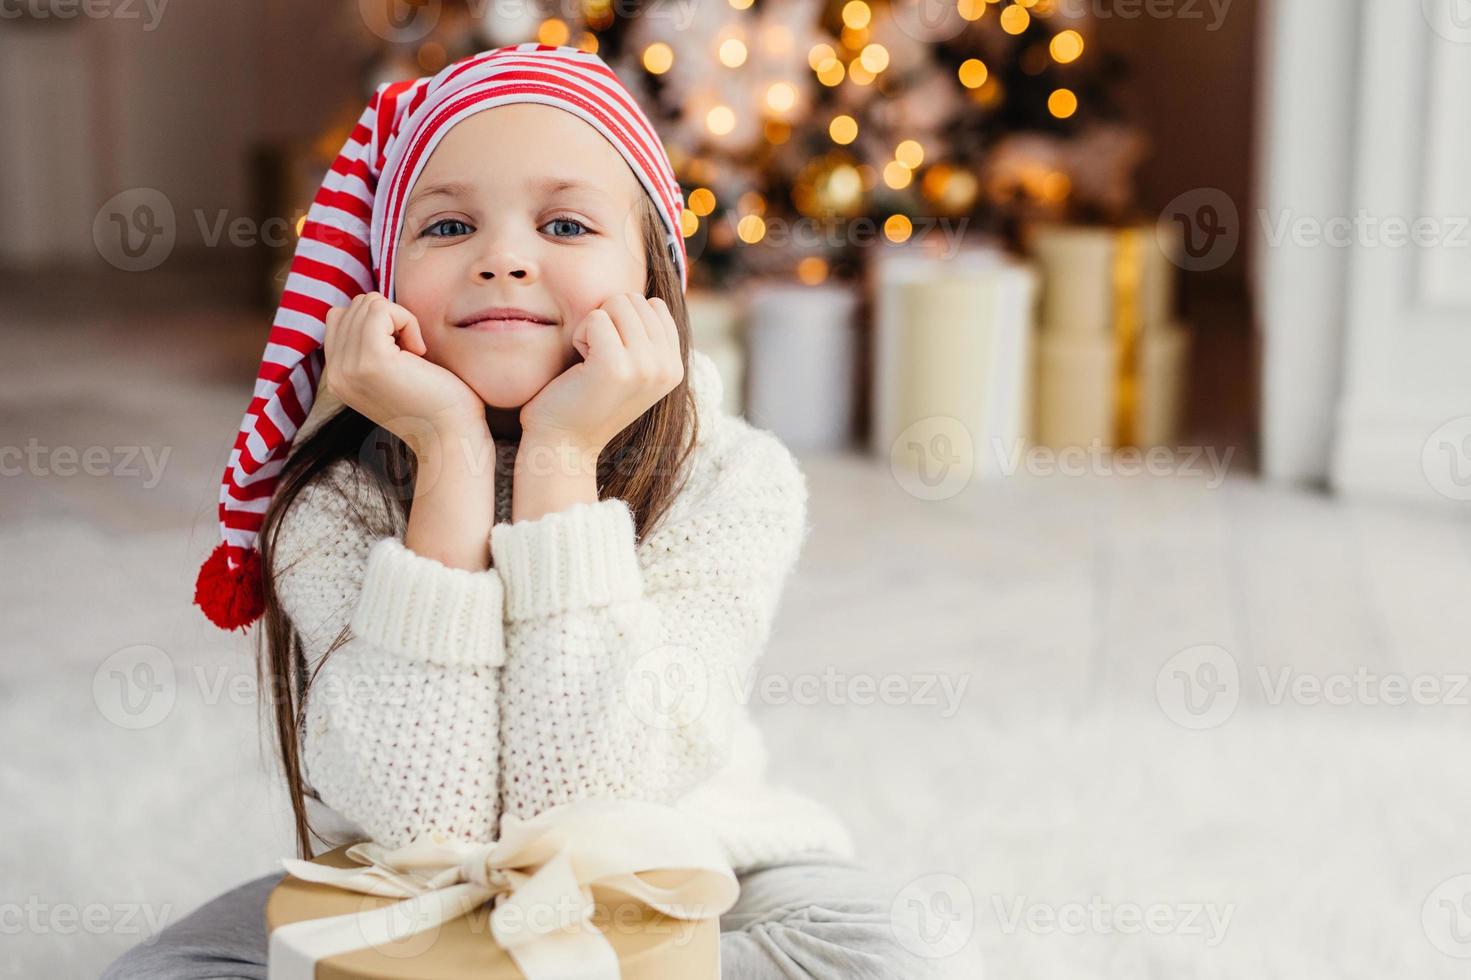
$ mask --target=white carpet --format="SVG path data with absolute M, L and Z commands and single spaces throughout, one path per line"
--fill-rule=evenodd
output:
M 921 893 L 937 916 L 955 912 L 947 937 L 993 978 L 1461 977 L 1467 969 L 1457 881 L 1428 901 L 1441 883 L 1469 871 L 1466 704 L 1273 704 L 1257 673 L 1427 675 L 1446 684 L 1465 669 L 1471 541 L 1465 523 L 1275 491 L 1235 477 L 1215 491 L 1190 478 L 1018 478 L 975 486 L 948 502 L 906 496 L 882 464 L 849 457 L 809 458 L 815 530 L 783 605 L 765 670 L 786 678 L 836 676 L 838 696 L 811 705 L 770 698 L 754 706 L 772 748 L 773 776 L 832 804 L 850 820 L 865 859 L 891 879 L 897 903 Z M 82 361 L 66 381 L 38 387 L 10 368 L 1 397 L 11 446 L 31 435 L 81 446 L 136 441 L 173 449 L 162 483 L 148 490 L 119 478 L 11 476 L 0 508 L 6 650 L 0 664 L 0 793 L 0 973 L 21 977 L 93 976 L 156 923 L 167 923 L 291 853 L 285 799 L 275 790 L 246 681 L 253 673 L 245 640 L 213 630 L 189 604 L 193 574 L 212 541 L 211 504 L 227 433 L 243 407 L 243 384 L 173 384 L 165 371 L 103 407 L 79 392 L 95 389 L 109 366 Z M 1240 671 L 1239 706 L 1217 728 L 1189 731 L 1160 706 L 1155 679 L 1173 654 L 1204 643 L 1228 649 Z M 139 644 L 161 650 L 166 671 L 121 675 L 175 699 L 148 728 L 130 729 L 109 656 Z M 929 682 L 933 702 L 846 704 L 891 673 L 916 694 Z

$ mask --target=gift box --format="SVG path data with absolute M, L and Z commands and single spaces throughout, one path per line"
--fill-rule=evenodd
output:
M 1036 440 L 1052 448 L 1097 445 L 1105 447 L 1173 446 L 1178 439 L 1190 340 L 1188 332 L 1172 319 L 1178 238 L 1176 229 L 1141 223 L 1116 227 L 1044 226 L 1033 230 L 1032 247 L 1042 271 L 1043 284 L 1037 358 Z
M 876 454 L 912 467 L 927 465 L 927 457 L 909 452 L 917 444 L 926 445 L 933 436 L 948 432 L 958 437 L 946 441 L 957 465 L 981 478 L 1000 474 L 999 460 L 1026 437 L 1031 427 L 1033 314 L 1036 280 L 1035 271 L 992 246 L 973 244 L 952 255 L 935 256 L 926 251 L 893 248 L 880 253 L 874 269 L 874 368 L 871 384 L 873 408 L 870 448 Z
M 500 841 L 478 844 L 431 835 L 394 850 L 368 842 L 342 846 L 308 861 L 283 860 L 289 873 L 271 893 L 264 913 L 270 939 L 268 975 L 273 980 L 445 980 L 474 977 L 480 980 L 719 980 L 719 916 L 733 904 L 740 889 L 713 836 L 670 807 L 633 801 L 590 800 L 556 807 L 528 822 L 505 816 Z

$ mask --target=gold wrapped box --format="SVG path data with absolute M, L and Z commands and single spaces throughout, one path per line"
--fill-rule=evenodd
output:
M 480 844 L 431 832 L 393 850 L 373 842 L 345 845 L 309 861 L 283 860 L 289 874 L 275 887 L 266 904 L 270 980 L 552 980 L 718 980 L 720 973 L 720 917 L 739 895 L 738 881 L 713 834 L 668 806 L 640 801 L 593 799 L 555 806 L 529 821 L 503 816 L 501 839 Z

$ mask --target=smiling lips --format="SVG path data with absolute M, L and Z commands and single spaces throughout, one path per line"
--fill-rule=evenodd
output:
M 481 331 L 500 332 L 556 325 L 556 321 L 520 308 L 506 307 L 493 307 L 476 312 L 458 321 L 455 325 L 460 328 Z

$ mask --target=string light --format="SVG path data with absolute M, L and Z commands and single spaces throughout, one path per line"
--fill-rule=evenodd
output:
M 829 133 L 834 142 L 843 145 L 853 142 L 857 135 L 858 129 L 858 123 L 854 118 L 845 114 L 834 117 L 829 126 Z
M 978 59 L 970 58 L 961 64 L 958 70 L 958 76 L 961 83 L 966 87 L 972 89 L 978 88 L 985 84 L 989 76 L 989 71 L 985 64 Z
M 867 27 L 871 20 L 872 13 L 867 3 L 862 0 L 851 0 L 842 8 L 842 19 L 845 25 L 854 29 L 861 29 Z
M 709 188 L 699 187 L 691 192 L 688 199 L 688 210 L 701 217 L 707 216 L 713 212 L 717 203 L 716 195 Z
M 655 42 L 644 50 L 642 60 L 645 69 L 652 74 L 658 75 L 666 73 L 672 66 L 674 55 L 672 48 L 665 42 Z
M 1069 88 L 1059 88 L 1050 95 L 1048 101 L 1048 107 L 1053 116 L 1060 119 L 1070 118 L 1076 111 L 1078 107 L 1078 100 L 1076 96 Z
M 764 238 L 766 228 L 764 219 L 757 215 L 752 214 L 741 218 L 737 226 L 737 234 L 741 241 L 747 244 L 756 244 Z
M 828 274 L 828 264 L 825 259 L 818 256 L 806 256 L 797 263 L 796 272 L 799 281 L 806 285 L 817 285 L 824 281 Z
M 890 57 L 888 51 L 882 44 L 872 43 L 865 46 L 859 57 L 860 63 L 869 71 L 875 74 L 881 72 L 888 66 Z
M 565 46 L 570 36 L 570 29 L 565 22 L 557 18 L 549 18 L 539 25 L 537 37 L 540 43 L 555 46 Z
M 691 211 L 686 209 L 681 212 L 681 230 L 684 238 L 689 238 L 696 234 L 699 228 L 699 218 Z
M 917 169 L 924 160 L 924 151 L 922 145 L 911 138 L 900 143 L 895 151 L 895 157 L 897 161 L 910 170 Z
M 720 44 L 718 55 L 720 62 L 726 66 L 732 68 L 738 67 L 745 63 L 748 54 L 746 45 L 739 38 L 729 38 Z
M 907 216 L 900 214 L 893 214 L 884 222 L 884 234 L 890 240 L 898 244 L 908 240 L 912 233 L 912 223 Z
M 1009 34 L 1018 35 L 1024 32 L 1027 28 L 1031 19 L 1030 15 L 1025 7 L 1013 4 L 1002 11 L 1000 18 L 1000 23 L 1004 31 Z
M 1050 42 L 1050 52 L 1053 59 L 1060 64 L 1068 64 L 1074 62 L 1083 53 L 1085 45 L 1082 35 L 1075 30 L 1069 29 L 1058 33 Z
M 795 88 L 788 82 L 779 82 L 771 85 L 766 94 L 766 102 L 769 108 L 776 112 L 781 113 L 788 111 L 795 105 L 797 94 Z
M 836 60 L 836 53 L 830 44 L 819 43 L 809 51 L 808 60 L 809 64 L 814 71 L 820 73 L 826 65 Z
M 716 135 L 727 135 L 735 128 L 735 114 L 729 106 L 719 105 L 709 110 L 706 116 L 706 123 L 709 130 Z
M 892 189 L 899 190 L 907 187 L 912 181 L 912 171 L 897 159 L 885 164 L 883 172 L 884 182 Z

